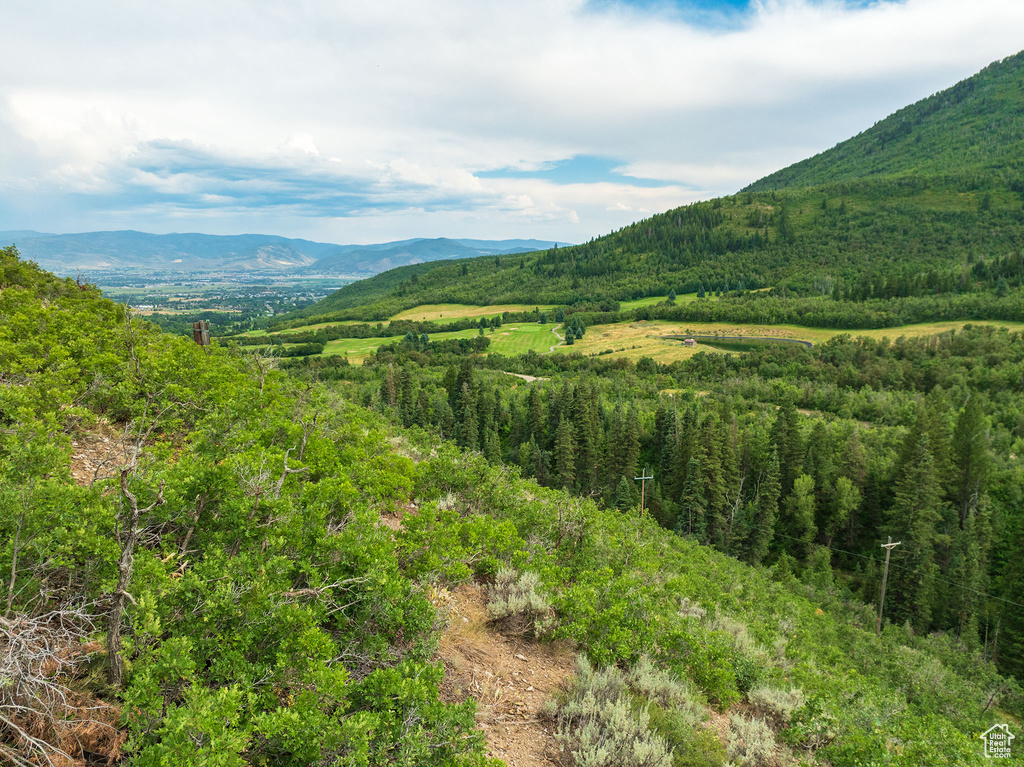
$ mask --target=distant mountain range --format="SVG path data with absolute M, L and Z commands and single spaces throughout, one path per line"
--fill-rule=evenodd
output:
M 112 231 L 71 234 L 49 234 L 26 230 L 0 231 L 0 244 L 16 244 L 21 255 L 56 273 L 142 269 L 164 272 L 270 272 L 300 276 L 371 275 L 397 267 L 445 259 L 524 253 L 553 246 L 555 242 L 536 240 L 415 239 L 368 245 L 341 245 L 267 235 L 150 234 L 136 231 Z

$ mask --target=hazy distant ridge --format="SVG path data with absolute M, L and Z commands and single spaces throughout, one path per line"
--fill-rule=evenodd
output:
M 129 268 L 142 268 L 157 271 L 248 271 L 314 274 L 373 274 L 399 266 L 443 259 L 524 252 L 551 247 L 554 242 L 537 240 L 414 239 L 366 245 L 342 245 L 258 234 L 214 235 L 193 233 L 160 235 L 128 230 L 66 234 L 53 234 L 19 230 L 0 232 L 0 244 L 16 244 L 22 256 L 58 273 Z

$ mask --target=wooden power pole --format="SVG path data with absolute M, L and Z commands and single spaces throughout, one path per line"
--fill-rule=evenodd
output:
M 647 480 L 653 480 L 653 475 L 647 477 L 646 467 L 643 471 L 641 476 L 633 478 L 641 481 L 641 514 L 644 514 L 645 504 L 645 485 Z
M 878 615 L 876 623 L 876 637 L 880 635 L 881 624 L 884 605 L 884 600 L 891 550 L 902 543 L 900 542 L 893 543 L 889 535 L 887 544 L 881 544 L 882 548 L 886 549 L 886 556 L 883 574 Z

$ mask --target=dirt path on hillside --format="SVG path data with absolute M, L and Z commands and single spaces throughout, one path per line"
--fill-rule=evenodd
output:
M 453 592 L 441 591 L 434 600 L 439 609 L 448 611 L 449 624 L 442 636 L 438 653 L 447 673 L 441 696 L 452 702 L 461 702 L 471 697 L 477 700 L 477 724 L 486 734 L 488 755 L 504 760 L 509 767 L 542 767 L 558 764 L 559 747 L 554 737 L 554 723 L 544 715 L 544 702 L 575 669 L 575 653 L 566 645 L 548 645 L 505 636 L 494 631 L 487 623 L 486 603 L 483 588 L 475 584 L 465 584 Z
M 523 380 L 531 383 L 537 381 L 545 381 L 550 379 L 546 377 L 531 376 L 533 375 L 516 373 L 505 371 L 508 375 L 514 376 Z

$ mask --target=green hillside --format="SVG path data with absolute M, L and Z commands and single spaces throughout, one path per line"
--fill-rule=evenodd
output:
M 670 766 L 793 763 L 924 765 L 984 763 L 977 737 L 991 725 L 1021 711 L 1020 690 L 977 647 L 892 624 L 876 639 L 873 612 L 836 581 L 822 558 L 798 581 L 786 557 L 771 568 L 753 567 L 664 529 L 636 508 L 603 508 L 570 492 L 546 488 L 416 429 L 399 434 L 336 387 L 287 377 L 259 358 L 216 346 L 207 350 L 134 321 L 96 291 L 45 274 L 4 248 L 0 255 L 0 566 L 5 578 L 0 678 L 18 680 L 0 687 L 0 758 L 11 764 L 126 764 L 198 767 L 264 765 L 489 765 L 472 700 L 453 702 L 438 641 L 446 619 L 434 606 L 438 593 L 471 580 L 489 585 L 491 617 L 517 621 L 520 642 L 559 641 L 581 654 L 578 675 L 542 716 L 569 761 L 586 765 L 610 749 L 621 764 Z M 719 737 L 705 724 L 715 712 L 728 712 Z
M 1024 285 L 1024 176 L 1021 172 L 1024 107 L 1024 54 L 1017 54 L 943 92 L 903 110 L 836 148 L 765 178 L 736 195 L 668 211 L 581 245 L 511 257 L 485 258 L 401 268 L 343 288 L 321 302 L 283 320 L 319 318 L 382 320 L 412 306 L 430 303 L 542 303 L 591 308 L 646 297 L 703 290 L 728 293 L 730 300 L 750 302 L 747 290 L 773 288 L 772 294 L 757 296 L 768 311 L 780 296 L 858 301 L 977 294 L 1000 298 Z M 951 318 L 934 312 L 914 321 Z M 991 318 L 1024 319 L 1016 307 L 1012 315 Z
M 763 178 L 742 190 L 759 191 L 856 181 L 877 176 L 952 178 L 986 187 L 1009 184 L 1019 191 L 1024 180 L 1024 52 L 990 65 L 976 75 L 897 112 L 865 131 L 833 148 Z

